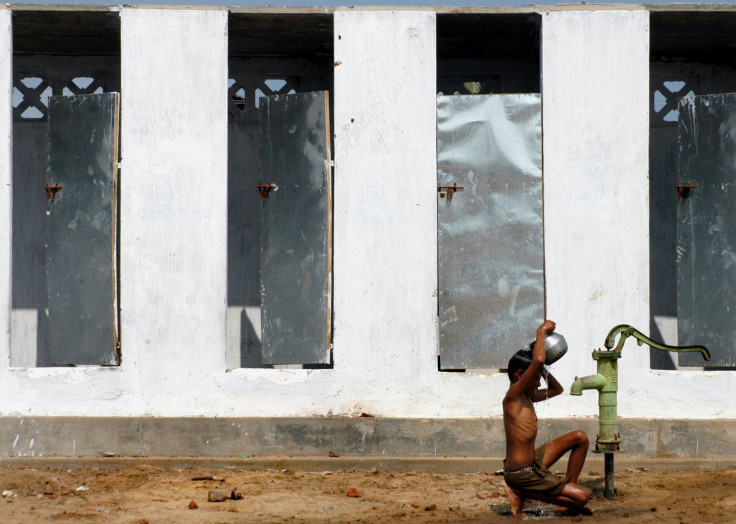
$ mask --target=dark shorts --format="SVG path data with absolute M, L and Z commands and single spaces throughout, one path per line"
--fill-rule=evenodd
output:
M 567 479 L 560 477 L 553 473 L 544 466 L 542 462 L 547 443 L 546 443 L 535 450 L 535 460 L 533 465 L 506 463 L 504 460 L 504 480 L 509 487 L 520 490 L 552 495 L 559 495 L 562 491 L 568 482 Z

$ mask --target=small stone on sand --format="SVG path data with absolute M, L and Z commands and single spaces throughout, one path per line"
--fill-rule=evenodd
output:
M 208 492 L 208 501 L 211 502 L 222 502 L 226 500 L 227 496 L 223 493 L 216 491 L 211 490 L 209 491 Z

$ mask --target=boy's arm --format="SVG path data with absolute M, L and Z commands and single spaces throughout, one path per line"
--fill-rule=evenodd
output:
M 541 389 L 537 391 L 538 392 L 529 399 L 533 402 L 540 402 L 559 395 L 564 392 L 564 388 L 551 373 L 547 373 L 545 378 L 548 386 L 546 389 Z
M 533 353 L 532 363 L 516 382 L 511 385 L 507 393 L 506 398 L 520 397 L 523 392 L 527 390 L 532 383 L 536 374 L 543 368 L 546 356 L 545 345 L 545 339 L 547 334 L 555 329 L 556 323 L 550 320 L 545 320 L 537 329 L 536 338 Z

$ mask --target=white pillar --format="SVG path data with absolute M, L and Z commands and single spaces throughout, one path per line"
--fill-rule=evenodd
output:
M 335 324 L 334 349 L 335 368 L 354 370 L 354 387 L 365 388 L 369 396 L 395 413 L 401 413 L 408 384 L 415 388 L 436 380 L 436 309 L 437 265 L 436 116 L 436 18 L 433 12 L 359 11 L 338 10 L 334 15 L 335 47 L 335 113 L 334 296 Z
M 609 330 L 617 324 L 630 324 L 645 332 L 649 332 L 649 228 L 648 153 L 649 13 L 639 8 L 625 11 L 560 11 L 544 13 L 542 21 L 544 192 L 547 317 L 558 322 L 558 330 L 567 336 L 570 347 L 565 366 L 559 366 L 561 379 L 567 389 L 574 375 L 594 374 L 596 367 L 591 355 L 592 350 L 601 347 Z M 629 342 L 619 363 L 620 382 L 637 381 L 649 368 L 648 349 Z M 575 404 L 575 415 L 596 414 L 597 395 L 589 394 Z
M 122 119 L 121 230 L 121 311 L 123 365 L 138 369 L 134 372 L 151 399 L 152 410 L 172 414 L 196 410 L 196 389 L 189 385 L 200 384 L 204 377 L 225 370 L 227 249 L 227 10 L 123 9 L 121 36 Z
M 12 249 L 11 242 L 12 220 L 12 62 L 13 55 L 12 38 L 12 12 L 4 7 L 0 7 L 0 396 L 3 396 L 7 381 L 5 376 L 8 371 L 9 363 L 11 296 L 11 269 Z

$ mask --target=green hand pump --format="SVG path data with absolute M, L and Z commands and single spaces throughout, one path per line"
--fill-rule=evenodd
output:
M 571 395 L 581 395 L 584 389 L 596 389 L 599 393 L 599 433 L 596 439 L 595 453 L 605 453 L 605 481 L 604 496 L 611 499 L 615 494 L 613 474 L 613 454 L 624 451 L 621 447 L 621 439 L 617 427 L 617 400 L 618 378 L 617 362 L 626 339 L 630 336 L 636 337 L 639 347 L 644 343 L 659 350 L 675 352 L 700 352 L 706 361 L 710 359 L 710 354 L 705 346 L 670 346 L 654 341 L 630 325 L 620 324 L 611 329 L 606 338 L 604 343 L 606 351 L 597 350 L 592 352 L 592 357 L 597 363 L 597 374 L 580 378 L 576 377 L 570 389 Z M 618 343 L 614 349 L 615 337 L 620 334 Z

